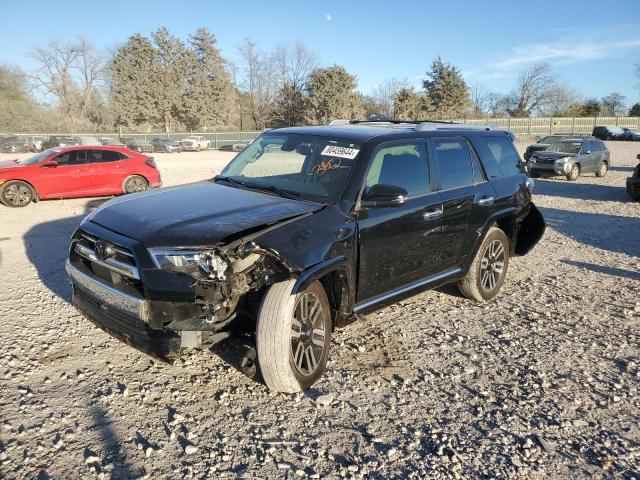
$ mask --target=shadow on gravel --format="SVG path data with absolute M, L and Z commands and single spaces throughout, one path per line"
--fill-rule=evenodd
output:
M 590 263 L 571 260 L 564 259 L 566 260 L 560 260 L 564 263 L 572 266 L 589 270 L 596 272 L 618 277 L 627 278 L 633 280 L 640 280 L 640 272 L 636 272 L 628 270 L 594 264 Z
M 112 426 L 112 422 L 107 415 L 107 412 L 99 406 L 94 405 L 88 408 L 94 424 L 89 427 L 96 430 L 101 439 L 104 453 L 103 456 L 108 458 L 108 462 L 113 464 L 113 470 L 111 474 L 111 478 L 118 478 L 126 479 L 137 478 L 144 474 L 144 467 L 134 468 L 128 463 L 122 443 Z M 87 457 L 95 456 L 95 453 L 87 449 L 85 452 L 85 462 Z M 99 466 L 96 470 L 100 473 Z
M 539 207 L 545 219 L 547 226 L 572 239 L 581 243 L 612 252 L 625 254 L 634 257 L 640 257 L 640 235 L 636 232 L 640 232 L 640 218 L 592 213 L 577 212 L 560 209 Z
M 636 167 L 626 166 L 613 166 L 609 168 L 612 171 L 633 172 L 635 168 Z
M 71 290 L 64 266 L 67 258 L 71 235 L 78 225 L 86 215 L 108 199 L 108 198 L 88 200 L 85 205 L 83 214 L 42 223 L 35 225 L 23 236 L 23 240 L 28 258 L 38 273 L 40 281 L 53 293 L 67 302 L 71 302 Z
M 586 200 L 611 201 L 631 201 L 624 186 L 615 186 L 599 184 L 585 183 L 573 182 L 561 180 L 546 180 L 536 179 L 534 191 L 535 195 L 543 195 Z

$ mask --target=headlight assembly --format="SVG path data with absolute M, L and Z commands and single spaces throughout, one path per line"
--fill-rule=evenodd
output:
M 557 159 L 556 162 L 557 163 L 563 164 L 568 162 L 571 158 L 572 157 L 564 157 Z
M 186 273 L 197 279 L 210 279 L 225 280 L 225 272 L 228 266 L 227 262 L 218 256 L 211 250 L 172 250 L 150 249 L 150 253 L 157 267 L 164 270 Z

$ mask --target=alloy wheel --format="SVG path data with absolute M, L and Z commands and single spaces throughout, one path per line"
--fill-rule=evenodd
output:
M 299 374 L 306 376 L 312 375 L 319 366 L 325 347 L 325 313 L 319 300 L 313 293 L 305 292 L 297 300 L 291 325 L 291 352 L 294 365 Z
M 504 246 L 500 240 L 494 240 L 488 246 L 482 258 L 480 267 L 481 275 L 481 285 L 483 289 L 490 291 L 494 289 L 499 283 L 504 271 L 505 251 Z
M 7 187 L 4 193 L 4 198 L 10 203 L 15 206 L 24 206 L 31 202 L 31 192 L 27 186 L 20 184 L 12 184 Z
M 142 192 L 147 190 L 148 186 L 145 180 L 141 178 L 137 177 L 132 177 L 127 182 L 127 192 L 129 193 Z

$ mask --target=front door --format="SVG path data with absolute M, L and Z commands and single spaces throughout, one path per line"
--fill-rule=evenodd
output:
M 425 140 L 419 140 L 390 142 L 382 144 L 374 153 L 365 181 L 365 191 L 377 184 L 391 185 L 404 188 L 408 193 L 406 201 L 400 205 L 363 208 L 359 211 L 358 218 L 360 248 L 357 301 L 361 303 L 390 291 L 437 273 L 442 251 L 441 230 L 442 202 L 438 193 L 434 191 Z
M 62 153 L 52 159 L 57 164 L 54 166 L 44 164 L 42 177 L 44 181 L 41 190 L 41 195 L 43 198 L 60 196 L 61 197 L 81 195 L 91 190 L 91 177 L 87 163 L 87 152 L 84 148 L 78 150 L 70 150 Z

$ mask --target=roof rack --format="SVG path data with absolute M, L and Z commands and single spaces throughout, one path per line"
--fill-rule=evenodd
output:
M 399 127 L 411 128 L 417 131 L 455 130 L 483 130 L 488 131 L 497 129 L 493 126 L 484 124 L 473 124 L 457 123 L 452 121 L 434 120 L 393 120 L 389 119 L 379 120 L 357 120 L 335 119 L 326 124 L 332 126 L 359 125 L 373 125 L 382 126 L 387 125 Z

